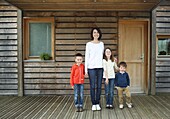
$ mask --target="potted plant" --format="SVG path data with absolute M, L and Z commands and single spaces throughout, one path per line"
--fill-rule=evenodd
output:
M 41 61 L 42 60 L 50 60 L 51 58 L 51 56 L 47 53 L 44 53 L 40 54 Z

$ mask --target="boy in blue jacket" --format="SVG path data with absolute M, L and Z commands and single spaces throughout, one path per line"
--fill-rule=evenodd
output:
M 125 92 L 126 96 L 126 103 L 129 108 L 132 108 L 131 98 L 130 89 L 129 91 L 130 81 L 129 76 L 127 72 L 126 71 L 127 66 L 126 62 L 120 62 L 118 66 L 119 66 L 119 72 L 116 74 L 115 79 L 115 87 L 116 87 L 118 91 L 119 101 L 119 108 L 122 109 L 123 107 L 123 92 Z

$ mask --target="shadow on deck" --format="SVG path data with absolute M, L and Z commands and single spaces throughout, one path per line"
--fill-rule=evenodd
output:
M 115 96 L 114 101 L 114 109 L 106 109 L 105 106 L 105 99 L 103 95 L 101 98 L 101 104 L 102 110 L 100 111 L 91 111 L 91 104 L 90 97 L 85 95 L 84 100 L 84 111 L 82 112 L 77 112 L 75 111 L 74 102 L 73 96 L 26 96 L 22 97 L 8 96 L 0 96 L 0 119 L 170 119 L 170 95 L 145 96 L 137 95 L 133 96 L 132 95 L 132 99 L 134 107 L 130 109 L 125 106 L 126 107 L 122 110 L 118 108 L 118 100 L 117 96 Z

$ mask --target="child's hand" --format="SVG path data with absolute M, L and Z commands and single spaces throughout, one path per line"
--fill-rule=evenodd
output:
M 74 86 L 71 86 L 72 89 L 74 89 Z
M 117 58 L 114 58 L 114 62 L 118 63 L 117 62 Z
M 88 78 L 88 73 L 87 74 L 86 72 L 85 77 Z
M 105 82 L 108 86 L 109 81 L 107 78 L 105 81 Z

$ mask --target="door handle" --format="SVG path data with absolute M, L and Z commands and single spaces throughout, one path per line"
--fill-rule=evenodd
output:
M 140 58 L 144 63 L 144 54 L 142 54 Z

